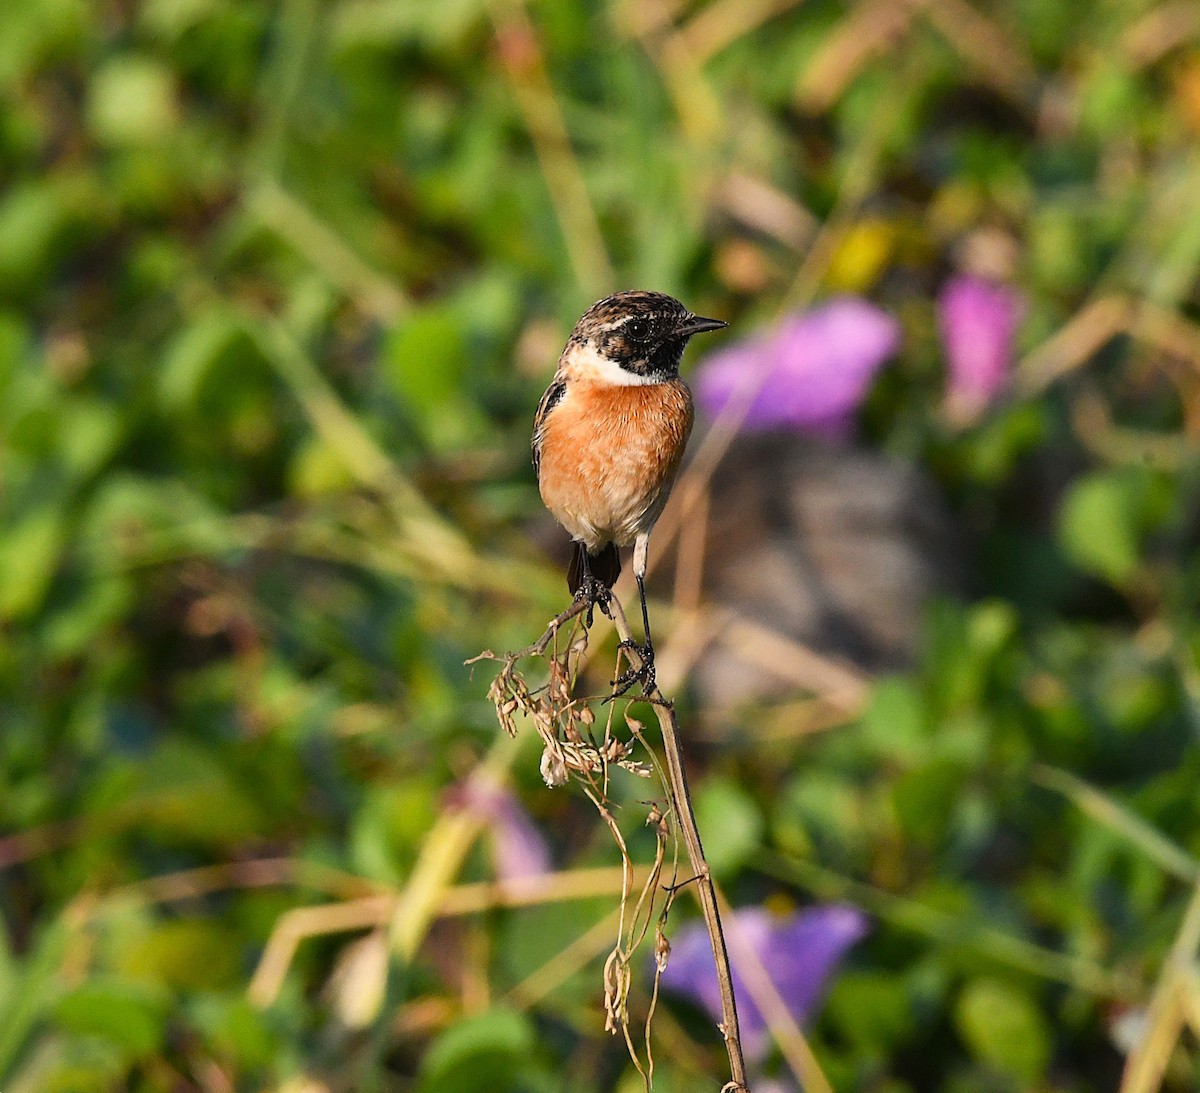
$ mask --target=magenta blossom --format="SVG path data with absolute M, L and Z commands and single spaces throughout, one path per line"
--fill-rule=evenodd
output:
M 950 279 L 944 286 L 937 300 L 938 323 L 948 368 L 947 405 L 952 416 L 961 421 L 970 421 L 976 418 L 1007 384 L 1012 363 L 1014 337 L 1023 313 L 1022 298 L 1012 287 L 967 274 L 960 274 Z
M 472 812 L 489 824 L 492 855 L 496 878 L 502 882 L 527 880 L 548 875 L 551 871 L 550 853 L 544 839 L 513 793 L 502 784 L 475 775 L 451 791 L 451 805 L 458 809 Z
M 844 436 L 877 371 L 898 348 L 901 331 L 896 319 L 859 297 L 840 297 L 808 312 L 790 316 L 766 333 L 709 356 L 694 377 L 699 404 L 713 418 L 729 406 L 739 407 L 746 398 L 751 400 L 743 423 L 746 429 L 794 428 L 826 436 Z
M 841 958 L 869 930 L 866 915 L 852 905 L 819 905 L 788 916 L 776 916 L 759 907 L 738 910 L 724 925 L 729 944 L 743 1045 L 749 1056 L 762 1060 L 769 1046 L 766 1022 L 739 972 L 737 955 L 739 944 L 749 946 L 758 956 L 794 1019 L 801 1024 L 813 1015 Z M 721 1017 L 719 986 L 706 928 L 700 922 L 689 922 L 677 932 L 661 982 L 663 988 L 694 999 L 718 1022 Z

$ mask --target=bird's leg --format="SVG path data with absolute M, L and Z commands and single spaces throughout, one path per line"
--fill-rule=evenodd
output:
M 639 663 L 636 667 L 631 666 L 614 681 L 614 698 L 623 695 L 637 682 L 641 682 L 643 694 L 648 695 L 656 689 L 654 654 L 644 583 L 647 564 L 649 531 L 638 534 L 635 541 L 634 556 L 634 573 L 638 588 L 645 639 L 644 646 L 630 640 L 621 641 L 619 648 L 632 649 L 637 655 Z
M 593 608 L 598 605 L 605 615 L 610 615 L 609 604 L 611 594 L 609 588 L 592 573 L 588 551 L 584 543 L 577 543 L 576 548 L 579 552 L 582 574 L 582 579 L 575 595 L 575 600 L 583 600 L 587 605 L 585 621 L 587 628 L 591 628 L 593 621 Z

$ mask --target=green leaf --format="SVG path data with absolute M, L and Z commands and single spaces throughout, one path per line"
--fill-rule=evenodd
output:
M 59 990 L 59 975 L 71 934 L 60 918 L 43 928 L 20 964 L 6 957 L 4 973 L 0 982 L 0 1011 L 5 1017 L 0 1023 L 0 1079 L 8 1077 L 12 1066 L 31 1031 L 53 1003 Z
M 749 793 L 730 780 L 718 779 L 707 782 L 699 787 L 695 795 L 695 808 L 699 829 L 709 864 L 714 873 L 720 876 L 726 876 L 736 871 L 761 845 L 764 825 L 760 810 Z
M 236 982 L 241 966 L 241 948 L 235 933 L 216 922 L 200 919 L 180 919 L 161 923 L 143 932 L 123 935 L 119 942 L 119 967 L 130 979 L 162 985 L 175 989 L 189 991 L 216 989 Z
M 860 731 L 863 741 L 881 756 L 905 763 L 919 761 L 927 752 L 929 741 L 927 717 L 922 698 L 914 682 L 896 677 L 881 680 L 873 689 L 870 703 L 862 718 Z
M 896 781 L 893 790 L 893 802 L 898 819 L 906 835 L 918 844 L 933 848 L 939 843 L 953 818 L 956 805 L 963 789 L 964 771 L 959 763 L 946 759 L 937 759 L 907 772 Z
M 1011 639 L 1018 629 L 1019 621 L 1015 609 L 1007 601 L 989 600 L 973 606 L 968 617 L 967 636 L 971 653 L 983 660 L 996 655 Z
M 401 325 L 391 338 L 386 358 L 386 375 L 393 389 L 402 400 L 424 415 L 434 413 L 456 398 L 460 390 L 466 362 L 466 348 L 461 321 L 454 308 L 434 307 L 423 310 Z
M 34 285 L 57 256 L 70 229 L 80 214 L 78 179 L 61 175 L 43 181 L 17 183 L 0 197 L 0 286 L 12 285 L 24 288 Z
M 463 1020 L 449 1028 L 436 1039 L 421 1062 L 418 1089 L 420 1093 L 499 1093 L 513 1087 L 524 1062 L 534 1049 L 536 1036 L 526 1016 L 510 1010 L 496 1009 Z
M 99 1037 L 115 1044 L 132 1057 L 144 1057 L 159 1051 L 165 1038 L 167 998 L 139 987 L 119 982 L 101 984 L 92 982 L 79 988 L 64 997 L 54 1010 L 57 1023 L 65 1030 L 79 1034 Z
M 0 619 L 17 619 L 30 615 L 40 607 L 56 571 L 66 535 L 66 524 L 62 511 L 56 507 L 46 505 L 33 511 L 0 538 L 0 571 L 4 576 L 0 584 Z
M 179 842 L 221 846 L 262 835 L 264 822 L 261 809 L 249 786 L 238 784 L 217 758 L 176 738 L 167 741 L 139 767 L 137 784 L 124 805 L 129 814 L 141 817 L 160 839 L 172 843 Z
M 862 850 L 878 833 L 868 832 L 864 796 L 858 788 L 828 771 L 807 771 L 798 775 L 787 787 L 773 810 L 775 839 L 798 855 L 819 854 L 824 862 L 842 861 Z
M 839 975 L 832 986 L 825 1010 L 845 1038 L 859 1050 L 883 1055 L 902 1043 L 916 1026 L 912 1003 L 902 976 L 872 971 L 846 971 Z
M 117 471 L 104 478 L 84 516 L 82 541 L 99 556 L 110 561 L 126 552 L 135 552 L 156 538 L 165 537 L 198 553 L 228 548 L 219 513 L 188 485 L 176 478 L 151 479 Z
M 1131 495 L 1129 480 L 1110 474 L 1095 474 L 1079 480 L 1063 502 L 1059 523 L 1059 538 L 1066 553 L 1085 570 L 1114 583 L 1121 583 L 1132 575 L 1138 564 L 1138 537 L 1136 531 L 1136 498 Z
M 77 397 L 62 402 L 59 408 L 58 437 L 59 447 L 64 461 L 75 475 L 82 477 L 92 473 L 110 457 L 120 437 L 121 425 L 120 415 L 113 405 L 96 399 Z
M 211 1049 L 220 1056 L 248 1067 L 256 1068 L 268 1065 L 278 1054 L 280 1046 L 264 1011 L 255 1006 L 240 991 L 229 997 L 208 994 L 199 996 L 193 1008 L 195 1020 Z
M 100 143 L 110 145 L 152 145 L 158 143 L 174 129 L 179 115 L 173 76 L 169 70 L 153 59 L 133 56 L 118 56 L 101 67 L 92 78 L 88 107 L 89 127 Z
M 194 403 L 210 371 L 236 341 L 243 336 L 241 328 L 234 318 L 225 311 L 213 309 L 198 316 L 181 329 L 168 350 L 159 375 L 159 389 L 164 403 L 169 409 L 178 410 Z
M 0 85 L 8 85 L 21 79 L 45 60 L 47 56 L 68 51 L 84 38 L 89 18 L 89 6 L 85 0 L 25 0 L 19 3 L 0 3 Z
M 177 38 L 220 11 L 223 0 L 145 0 L 138 13 L 139 23 L 153 34 L 168 39 Z
M 87 654 L 89 645 L 116 623 L 130 608 L 136 596 L 132 580 L 125 574 L 105 575 L 94 573 L 82 583 L 49 620 L 43 632 L 46 652 L 52 656 L 63 657 Z
M 391 338 L 384 361 L 386 378 L 395 395 L 409 411 L 415 424 L 431 447 L 442 450 L 461 448 L 481 431 L 481 414 L 465 393 L 469 347 L 460 308 L 443 306 L 424 309 L 400 326 Z
M 959 996 L 955 1017 L 958 1030 L 974 1055 L 982 1062 L 1012 1075 L 1028 1086 L 1037 1084 L 1049 1062 L 1051 1046 L 1049 1032 L 1037 1004 L 1026 992 L 1011 984 L 996 979 L 985 978 L 972 981 Z
M 442 0 L 435 4 L 420 3 L 346 4 L 338 8 L 334 25 L 336 42 L 342 50 L 365 44 L 388 45 L 417 42 L 432 48 L 449 49 L 465 35 L 475 23 L 486 17 L 487 6 L 484 0 Z
M 515 982 L 534 973 L 546 963 L 548 954 L 564 950 L 611 912 L 614 903 L 606 897 L 576 901 L 529 906 L 499 922 L 495 942 L 498 966 Z M 578 968 L 556 988 L 556 998 L 582 1005 L 592 999 L 594 983 L 591 965 L 580 964 Z
M 366 794 L 353 819 L 348 836 L 348 853 L 355 869 L 371 879 L 391 884 L 400 884 L 416 857 L 417 849 L 437 818 L 437 803 L 432 786 L 427 783 L 409 782 L 375 787 Z
M 1129 132 L 1130 118 L 1138 115 L 1137 102 L 1140 92 L 1140 86 L 1135 76 L 1123 65 L 1107 59 L 1099 61 L 1082 84 L 1082 122 L 1101 136 Z
M 288 480 L 289 492 L 300 498 L 309 499 L 345 491 L 352 487 L 355 479 L 338 450 L 322 436 L 314 435 L 306 440 L 298 449 L 288 468 Z

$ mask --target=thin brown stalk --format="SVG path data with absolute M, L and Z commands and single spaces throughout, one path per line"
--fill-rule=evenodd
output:
M 698 609 L 701 602 L 706 546 L 709 528 L 710 491 L 706 489 L 700 495 L 691 518 L 680 530 L 677 554 L 674 595 L 674 605 L 677 610 L 693 611 Z
M 1108 295 L 1091 300 L 1055 333 L 1023 358 L 1015 370 L 1015 388 L 1022 397 L 1031 398 L 1039 394 L 1053 382 L 1080 366 L 1113 338 L 1127 329 L 1136 310 L 1134 302 L 1122 295 Z
M 683 757 L 681 737 L 673 703 L 664 697 L 657 686 L 647 697 L 659 724 L 663 740 L 670 804 L 683 839 L 716 963 L 721 998 L 722 1018 L 720 1028 L 729 1057 L 733 1089 L 748 1090 L 730 961 L 724 935 L 715 887 L 705 855 L 694 813 Z M 620 604 L 614 600 L 614 619 L 621 641 L 633 641 L 633 635 Z
M 722 1020 L 719 1027 L 725 1042 L 730 1064 L 732 1081 L 736 1089 L 748 1090 L 731 968 L 714 886 L 695 818 L 683 760 L 681 740 L 673 705 L 656 690 L 650 700 L 662 733 L 672 807 L 682 835 L 690 866 L 694 872 L 697 892 L 717 967 L 721 998 Z
M 638 40 L 659 70 L 666 91 L 671 98 L 683 132 L 692 144 L 699 147 L 710 146 L 718 141 L 725 128 L 723 105 L 704 74 L 703 59 L 695 56 L 682 34 L 674 28 L 679 5 L 664 3 L 660 0 L 639 0 L 635 3 L 621 5 L 613 10 L 612 17 L 619 31 Z
M 802 1088 L 809 1093 L 833 1093 L 832 1087 L 823 1072 L 802 1030 L 790 1011 L 758 953 L 735 934 L 733 938 L 734 948 L 747 989 L 763 1016 L 768 1028 L 789 1068 Z M 730 910 L 723 897 L 718 891 L 718 902 L 721 910 Z
M 694 65 L 700 66 L 741 38 L 755 31 L 761 26 L 799 4 L 801 0 L 717 0 L 700 10 L 676 31 L 683 48 L 692 56 Z
M 838 101 L 865 65 L 883 53 L 894 48 L 907 33 L 914 16 L 929 0 L 867 0 L 853 9 L 823 41 L 820 47 L 805 67 L 797 82 L 796 98 L 811 113 L 819 113 L 829 109 Z
M 1119 49 L 1134 69 L 1143 69 L 1152 65 L 1173 50 L 1185 45 L 1200 34 L 1200 10 L 1192 0 L 1176 0 L 1172 3 L 1160 4 L 1145 13 L 1122 34 L 1118 43 Z
M 933 0 L 925 6 L 926 14 L 932 24 L 979 76 L 1000 93 L 1019 106 L 1033 108 L 1036 97 L 1037 75 L 1034 64 L 1026 52 L 1011 40 L 999 24 L 963 0 Z
M 1147 1019 L 1148 1025 L 1138 1044 L 1128 1057 L 1119 1093 L 1152 1093 L 1161 1087 L 1172 1054 L 1187 1021 L 1187 1010 L 1183 1000 L 1189 985 L 1189 973 L 1194 969 L 1200 947 L 1200 883 L 1194 888 L 1177 935 L 1161 972 L 1150 1002 Z
M 488 651 L 473 660 L 498 660 L 503 665 L 489 692 L 505 730 L 514 732 L 517 712 L 533 722 L 546 745 L 541 768 L 548 784 L 557 785 L 573 776 L 581 783 L 612 832 L 627 869 L 629 864 L 624 840 L 603 795 L 603 779 L 611 761 L 645 776 L 654 770 L 629 759 L 634 742 L 646 746 L 639 723 L 626 718 L 633 739 L 626 745 L 606 732 L 602 746 L 597 744 L 589 731 L 594 719 L 572 692 L 576 673 L 588 647 L 588 628 L 570 641 L 564 654 L 558 654 L 558 634 L 567 623 L 575 624 L 586 608 L 578 601 L 552 621 L 540 638 L 520 652 L 499 656 Z M 650 817 L 660 835 L 650 886 L 644 888 L 628 924 L 623 910 L 633 883 L 631 873 L 623 886 L 618 941 L 604 968 L 607 1028 L 623 1033 L 633 1062 L 648 1084 L 654 1063 L 646 1036 L 648 1066 L 644 1067 L 629 1037 L 627 1001 L 632 952 L 648 931 L 652 919 L 653 897 L 665 859 L 664 818 L 672 815 L 685 850 L 714 955 L 720 989 L 722 1017 L 719 1026 L 729 1060 L 731 1079 L 722 1092 L 747 1093 L 749 1089 L 740 1035 L 732 974 L 716 893 L 695 818 L 683 760 L 681 738 L 673 704 L 656 685 L 641 697 L 653 710 L 664 740 L 665 768 L 658 768 L 668 802 L 664 813 L 652 808 Z M 605 606 L 622 643 L 621 651 L 635 669 L 642 667 L 628 620 L 615 593 Z M 554 654 L 547 657 L 551 678 L 544 688 L 531 689 L 516 668 L 522 658 L 543 656 L 553 644 Z M 655 937 L 655 956 L 660 973 L 669 951 L 662 925 L 677 886 L 667 886 L 665 904 L 658 916 Z M 657 999 L 657 974 L 647 1027 Z

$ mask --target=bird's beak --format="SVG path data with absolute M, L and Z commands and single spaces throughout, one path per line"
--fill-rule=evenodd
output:
M 721 320 L 696 316 L 691 316 L 682 323 L 676 330 L 676 336 L 684 336 L 689 337 L 698 333 L 723 329 L 729 325 Z

